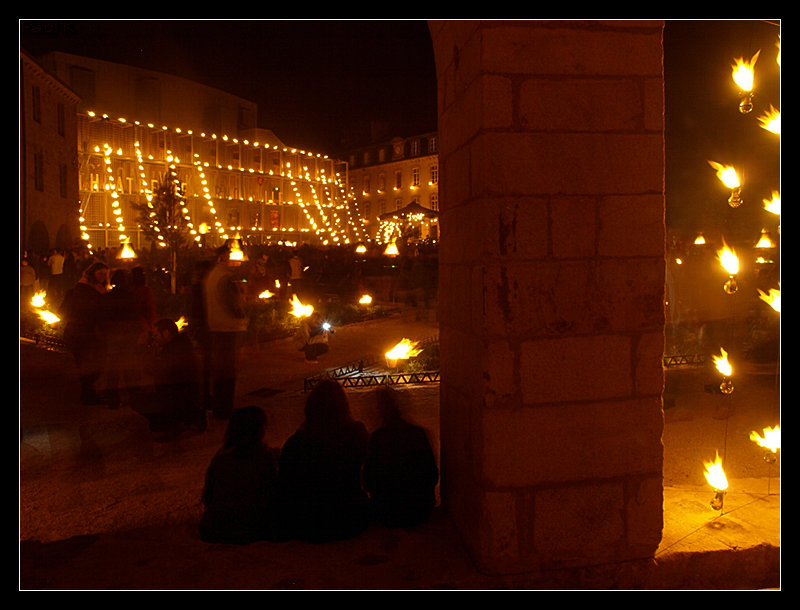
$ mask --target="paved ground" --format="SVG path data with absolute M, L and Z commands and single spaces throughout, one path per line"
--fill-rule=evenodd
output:
M 679 387 L 665 412 L 664 455 L 664 527 L 662 545 L 648 568 L 610 582 L 602 569 L 501 579 L 477 572 L 446 515 L 440 511 L 424 526 L 399 532 L 374 526 L 354 540 L 320 546 L 296 542 L 252 544 L 244 547 L 204 544 L 196 535 L 203 475 L 210 459 L 221 444 L 225 424 L 212 421 L 204 434 L 186 435 L 171 443 L 156 443 L 143 417 L 128 408 L 83 407 L 77 404 L 74 366 L 69 356 L 22 344 L 20 350 L 20 588 L 24 590 L 169 589 L 291 589 L 360 590 L 537 588 L 542 589 L 646 588 L 653 589 L 751 589 L 780 587 L 780 461 L 770 465 L 748 435 L 777 423 L 778 395 L 774 371 L 752 368 L 729 397 L 704 391 L 702 373 L 694 371 L 671 375 L 669 388 Z M 244 350 L 237 403 L 262 405 L 269 417 L 268 443 L 279 448 L 302 421 L 303 379 L 317 371 L 299 359 L 287 339 Z M 406 315 L 339 328 L 324 366 L 337 366 L 381 353 L 402 338 L 423 339 L 436 335 L 436 323 Z M 409 415 L 438 439 L 438 386 L 422 385 L 403 389 Z M 703 479 L 702 463 L 715 448 L 724 452 L 730 485 L 721 512 L 709 507 L 713 494 Z M 354 414 L 372 428 L 375 422 L 372 390 L 350 390 Z

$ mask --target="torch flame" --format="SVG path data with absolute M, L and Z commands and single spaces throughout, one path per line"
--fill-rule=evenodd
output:
M 770 289 L 768 294 L 758 289 L 760 299 L 762 300 L 772 307 L 776 312 L 780 313 L 781 307 L 781 302 L 780 289 Z
M 359 244 L 356 248 L 355 252 L 358 253 L 366 253 L 367 251 L 366 247 L 362 244 Z
M 42 308 L 45 304 L 45 297 L 46 293 L 44 291 L 40 291 L 35 293 L 31 301 L 32 306 L 38 308 Z
M 360 298 L 359 303 L 367 305 L 372 303 L 372 298 L 370 295 L 366 294 Z
M 188 327 L 188 322 L 184 316 L 181 316 L 178 320 L 174 321 L 179 331 L 183 330 L 187 325 Z
M 780 426 L 779 426 L 764 428 L 763 431 L 763 437 L 759 435 L 756 431 L 752 431 L 749 438 L 760 446 L 769 450 L 775 453 L 780 449 L 781 441 Z
M 708 483 L 715 489 L 721 491 L 727 490 L 728 482 L 722 466 L 722 461 L 717 451 L 715 461 L 711 462 L 704 462 L 705 472 L 705 477 Z
M 770 108 L 765 114 L 758 118 L 761 127 L 766 130 L 777 135 L 780 135 L 781 129 L 781 117 L 780 112 L 771 105 Z
M 729 188 L 734 189 L 740 187 L 741 185 L 740 181 L 735 169 L 731 166 L 725 166 L 719 163 L 712 161 L 708 161 L 712 168 L 716 170 L 718 178 Z
M 135 251 L 133 249 L 128 240 L 122 243 L 122 247 L 118 255 L 118 259 L 135 259 L 136 257 Z
M 733 249 L 729 248 L 727 244 L 723 242 L 723 248 L 717 252 L 719 260 L 724 269 L 731 275 L 735 275 L 738 273 L 739 267 L 738 257 Z
M 702 245 L 706 243 L 705 239 L 702 233 L 700 233 L 695 239 L 694 244 L 697 245 Z
M 732 367 L 729 362 L 727 357 L 727 353 L 724 348 L 720 348 L 722 356 L 713 356 L 713 357 L 717 370 L 725 376 L 729 378 L 732 374 Z
M 39 310 L 38 313 L 41 318 L 48 324 L 52 324 L 61 320 L 56 315 L 51 312 L 47 310 Z
M 746 92 L 752 91 L 754 84 L 754 66 L 760 53 L 760 49 L 753 56 L 749 62 L 740 57 L 734 60 L 732 76 L 734 81 L 741 91 Z
M 384 252 L 385 255 L 390 256 L 395 256 L 399 254 L 399 252 L 395 242 L 395 240 L 393 240 L 387 247 Z
M 775 246 L 775 245 L 766 229 L 762 229 L 762 232 L 759 240 L 754 247 L 758 248 L 771 248 Z
M 300 302 L 296 294 L 292 297 L 292 314 L 296 317 L 300 318 L 312 315 L 314 309 L 312 305 L 305 305 Z
M 259 294 L 259 299 L 268 299 L 275 295 L 274 294 L 268 290 L 264 290 L 263 292 Z
M 388 352 L 385 354 L 386 358 L 393 360 L 398 359 L 407 359 L 415 356 L 421 353 L 422 349 L 417 348 L 417 344 L 409 340 L 404 338 Z
M 776 215 L 780 215 L 780 193 L 777 191 L 773 191 L 771 200 L 763 199 L 764 209 Z

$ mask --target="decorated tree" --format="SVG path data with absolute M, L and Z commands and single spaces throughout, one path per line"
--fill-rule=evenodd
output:
M 146 202 L 136 206 L 139 216 L 138 220 L 144 234 L 156 247 L 166 249 L 168 253 L 171 291 L 176 293 L 176 282 L 177 260 L 179 252 L 187 247 L 192 243 L 191 224 L 186 207 L 182 185 L 176 174 L 174 165 L 170 165 L 161 182 Z

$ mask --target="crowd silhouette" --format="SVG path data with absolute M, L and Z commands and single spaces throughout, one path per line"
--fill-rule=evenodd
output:
M 429 519 L 436 501 L 435 488 L 438 481 L 438 469 L 433 452 L 423 429 L 404 420 L 392 391 L 383 387 L 376 392 L 378 410 L 382 416 L 382 425 L 370 435 L 363 423 L 353 418 L 346 392 L 335 380 L 322 380 L 308 395 L 304 409 L 305 421 L 278 452 L 263 443 L 266 421 L 263 411 L 254 405 L 235 410 L 229 422 L 225 443 L 208 467 L 203 495 L 204 513 L 199 526 L 201 538 L 208 542 L 243 544 L 263 540 L 275 541 L 298 540 L 316 544 L 351 539 L 361 534 L 374 522 L 393 529 L 420 525 Z

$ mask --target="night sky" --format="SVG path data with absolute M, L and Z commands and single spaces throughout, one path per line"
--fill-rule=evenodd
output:
M 20 47 L 34 55 L 53 49 L 172 73 L 213 86 L 258 103 L 259 126 L 272 130 L 288 145 L 334 154 L 354 141 L 342 139 L 370 119 L 391 123 L 390 135 L 406 136 L 436 130 L 436 83 L 432 48 L 426 20 L 335 20 L 299 21 L 280 20 L 170 21 L 119 20 L 115 21 L 33 21 L 20 23 Z M 666 153 L 667 224 L 693 230 L 722 224 L 729 232 L 763 222 L 762 199 L 770 197 L 771 190 L 780 188 L 780 140 L 759 127 L 757 119 L 771 104 L 780 110 L 780 75 L 775 59 L 779 28 L 765 20 L 669 20 L 665 29 Z M 738 93 L 730 76 L 734 57 L 750 58 L 757 49 L 762 51 L 756 66 L 756 109 L 747 117 L 738 113 Z M 726 209 L 727 193 L 708 164 L 709 160 L 734 165 L 744 173 L 744 206 L 736 210 Z

